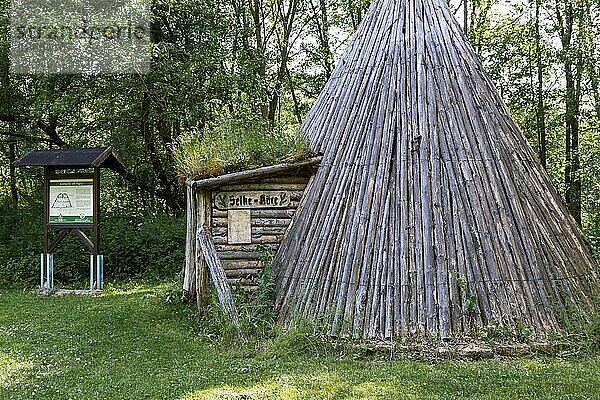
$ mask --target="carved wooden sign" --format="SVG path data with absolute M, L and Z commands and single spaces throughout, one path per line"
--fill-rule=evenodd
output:
M 285 191 L 227 191 L 223 192 L 218 192 L 215 196 L 215 205 L 217 209 L 224 210 L 246 209 L 269 208 L 288 208 L 290 205 L 290 194 Z

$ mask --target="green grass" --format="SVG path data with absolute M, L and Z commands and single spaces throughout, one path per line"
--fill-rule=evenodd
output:
M 308 142 L 302 139 L 295 129 L 284 130 L 280 128 L 269 129 L 262 123 L 254 121 L 244 121 L 226 120 L 202 131 L 187 133 L 181 137 L 175 152 L 177 165 L 182 177 L 196 179 L 286 162 L 293 162 L 308 158 L 309 154 Z
M 88 297 L 75 296 L 45 297 L 28 292 L 10 291 L 0 292 L 0 399 L 248 399 L 311 398 L 334 399 L 348 398 L 465 399 L 521 399 L 526 398 L 555 399 L 600 398 L 600 357 L 570 358 L 524 358 L 473 362 L 459 361 L 386 361 L 378 358 L 358 359 L 290 353 L 284 357 L 274 356 L 267 339 L 253 346 L 229 347 L 200 334 L 191 306 L 165 300 L 170 285 L 131 285 L 107 288 L 103 295 Z

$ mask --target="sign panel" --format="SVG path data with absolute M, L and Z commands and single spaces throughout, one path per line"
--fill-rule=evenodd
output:
M 62 224 L 67 223 L 93 223 L 93 179 L 50 179 L 49 184 L 49 222 Z
M 227 244 L 249 244 L 252 242 L 251 237 L 251 217 L 250 210 L 228 210 L 228 237 Z
M 215 206 L 220 210 L 243 209 L 272 208 L 288 208 L 290 205 L 290 196 L 288 192 L 284 191 L 232 191 L 228 192 L 220 192 L 215 195 Z

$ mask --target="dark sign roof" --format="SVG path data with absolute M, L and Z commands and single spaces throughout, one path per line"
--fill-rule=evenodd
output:
M 73 149 L 45 150 L 36 150 L 32 151 L 15 162 L 14 165 L 18 167 L 29 166 L 43 166 L 59 168 L 100 168 L 123 169 L 124 165 L 112 150 L 112 147 L 105 147 L 101 148 Z

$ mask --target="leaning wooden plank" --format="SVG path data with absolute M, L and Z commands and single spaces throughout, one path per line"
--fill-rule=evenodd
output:
M 245 338 L 241 325 L 238 312 L 235 306 L 225 271 L 222 267 L 210 234 L 207 229 L 204 227 L 198 231 L 197 244 L 201 249 L 206 263 L 210 272 L 211 277 L 216 289 L 219 302 L 221 306 L 227 313 L 236 330 L 237 334 L 239 338 Z
M 196 239 L 195 252 L 195 271 L 194 275 L 195 279 L 196 294 L 195 294 L 198 312 L 199 314 L 203 316 L 207 314 L 208 307 L 210 299 L 209 294 L 210 294 L 209 287 L 209 274 L 205 258 L 200 247 L 197 245 L 197 241 Z

